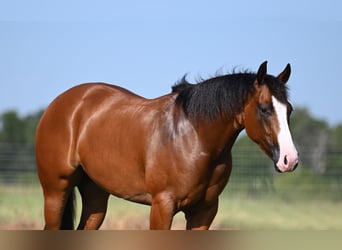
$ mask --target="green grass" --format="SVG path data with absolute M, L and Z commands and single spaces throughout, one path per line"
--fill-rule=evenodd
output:
M 42 192 L 39 186 L 34 186 L 30 185 L 26 186 L 8 186 L 0 185 L 0 229 L 8 229 L 6 228 L 14 229 L 39 228 L 43 228 L 43 223 L 42 221 L 43 217 L 43 199 Z
M 242 196 L 236 197 L 226 194 L 220 201 L 219 211 L 211 229 L 250 229 L 255 230 L 262 229 L 297 230 L 314 230 L 337 229 L 342 230 L 342 202 L 318 201 L 284 201 L 279 198 L 266 197 L 257 199 L 245 198 Z M 2 185 L 0 188 L 0 229 L 39 229 L 43 228 L 43 198 L 41 190 L 39 186 L 6 186 Z M 129 202 L 114 197 L 110 197 L 108 212 L 102 229 L 148 229 L 149 217 L 149 207 Z M 174 223 L 174 229 L 183 229 L 185 225 L 183 214 L 179 213 L 175 218 Z M 78 199 L 78 213 L 79 213 L 81 205 Z
M 342 215 L 341 217 L 342 202 L 316 201 L 298 201 L 286 202 L 280 199 L 267 197 L 268 198 L 254 199 L 240 198 L 222 199 L 216 220 L 220 225 L 221 228 L 229 227 L 229 228 L 252 229 L 268 229 L 291 230 L 313 230 L 342 229 Z

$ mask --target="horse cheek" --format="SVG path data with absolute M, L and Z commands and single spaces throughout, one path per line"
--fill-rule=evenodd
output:
M 245 129 L 247 134 L 254 142 L 259 143 L 261 131 L 261 127 L 259 122 L 257 122 L 257 118 L 256 118 L 255 114 L 251 113 L 247 111 L 245 117 Z

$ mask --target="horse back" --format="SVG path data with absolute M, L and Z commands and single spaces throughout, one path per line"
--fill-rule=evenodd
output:
M 41 165 L 51 165 L 52 162 L 62 159 L 66 159 L 65 164 L 72 166 L 79 164 L 79 159 L 76 150 L 80 135 L 87 125 L 90 119 L 94 118 L 98 114 L 106 115 L 109 106 L 115 104 L 118 106 L 121 103 L 134 103 L 145 100 L 144 99 L 125 89 L 117 86 L 103 83 L 86 83 L 74 87 L 66 91 L 57 97 L 46 109 L 37 127 L 36 136 L 36 152 L 38 171 Z M 57 152 L 52 155 L 51 152 Z

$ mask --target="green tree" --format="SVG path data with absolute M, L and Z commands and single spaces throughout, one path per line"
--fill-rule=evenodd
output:
M 20 117 L 16 111 L 8 111 L 0 115 L 0 181 L 6 182 L 8 183 L 17 181 L 25 176 L 32 174 L 32 170 L 35 169 L 34 142 L 36 126 L 41 116 L 42 111 L 23 117 Z
M 3 113 L 0 117 L 0 142 L 15 143 L 34 143 L 35 133 L 36 127 L 43 112 L 42 110 L 35 113 L 26 116 L 21 118 L 16 111 L 8 111 Z
M 3 142 L 25 142 L 25 126 L 24 122 L 20 119 L 16 111 L 9 111 L 2 114 L 0 119 L 1 123 L 0 140 Z
M 36 129 L 38 123 L 44 111 L 45 110 L 41 110 L 39 111 L 28 115 L 23 118 L 23 123 L 25 124 L 24 129 L 25 127 L 25 133 L 24 131 L 25 137 L 25 141 L 28 143 L 34 143 L 35 139 Z

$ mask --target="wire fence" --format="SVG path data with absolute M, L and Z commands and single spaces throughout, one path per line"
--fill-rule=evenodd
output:
M 323 200 L 342 201 L 342 148 L 331 148 L 324 151 L 317 152 L 316 146 L 302 148 L 298 147 L 300 154 L 300 165 L 294 172 L 288 173 L 278 173 L 275 169 L 273 162 L 266 157 L 257 146 L 253 146 L 241 147 L 233 149 L 233 169 L 228 190 L 232 193 L 237 193 L 246 195 L 250 197 L 258 197 L 267 195 L 280 197 L 286 200 L 296 199 L 305 200 Z
M 34 149 L 34 144 L 12 143 L 0 143 L 0 184 L 15 184 L 20 185 L 35 184 L 38 180 L 37 176 Z
M 272 161 L 263 154 L 258 147 L 250 147 L 240 147 L 233 150 L 233 169 L 228 186 L 225 190 L 224 194 L 246 196 L 254 198 L 263 197 L 268 195 L 280 197 L 287 200 L 296 199 L 324 200 L 342 201 L 342 148 L 331 149 L 318 158 L 314 147 L 310 148 L 301 149 L 300 153 L 308 158 L 295 172 L 282 174 L 275 171 Z M 39 181 L 37 176 L 34 149 L 34 144 L 6 143 L 0 143 L 0 185 L 39 185 Z M 314 159 L 315 163 L 310 163 Z M 311 154 L 313 158 L 308 157 Z

